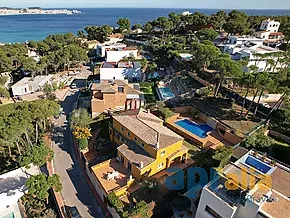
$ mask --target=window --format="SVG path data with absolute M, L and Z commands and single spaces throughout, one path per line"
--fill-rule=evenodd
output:
M 166 151 L 165 150 L 161 152 L 160 155 L 163 156 L 165 155 Z
M 137 137 L 134 137 L 134 140 L 137 141 Z
M 122 86 L 118 87 L 118 92 L 120 93 L 124 93 L 124 87 L 120 87 Z
M 159 169 L 163 168 L 164 164 L 165 163 L 161 163 L 159 164 L 158 165 L 158 169 Z
M 132 166 L 130 162 L 127 162 L 127 167 L 131 172 Z
M 121 130 L 124 131 L 124 127 L 121 127 Z
M 130 132 L 128 132 L 127 135 L 130 136 Z
M 209 214 L 214 218 L 222 218 L 222 216 L 221 216 L 217 213 L 211 208 L 207 205 L 206 206 L 205 211 Z
M 145 146 L 144 143 L 141 143 L 141 146 L 144 147 Z

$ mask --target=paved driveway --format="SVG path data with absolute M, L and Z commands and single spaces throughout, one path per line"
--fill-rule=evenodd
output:
M 54 160 L 54 165 L 56 173 L 60 175 L 63 187 L 62 194 L 65 200 L 65 204 L 69 206 L 76 206 L 78 209 L 82 217 L 85 218 L 95 217 L 100 218 L 105 217 L 101 209 L 95 200 L 84 178 L 82 170 L 79 166 L 77 160 L 75 156 L 74 149 L 72 143 L 72 137 L 70 129 L 68 125 L 68 117 L 73 108 L 73 106 L 77 99 L 76 93 L 71 91 L 70 91 L 65 99 L 62 104 L 63 110 L 63 114 L 56 120 L 53 138 Z

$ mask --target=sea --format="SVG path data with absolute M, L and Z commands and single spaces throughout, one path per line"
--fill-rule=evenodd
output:
M 83 13 L 68 15 L 63 14 L 51 15 L 10 15 L 0 16 L 0 43 L 6 43 L 25 42 L 31 40 L 42 40 L 46 37 L 51 34 L 71 32 L 76 34 L 78 30 L 83 30 L 86 26 L 93 25 L 109 25 L 116 28 L 118 19 L 124 17 L 129 18 L 132 24 L 136 24 L 138 23 L 143 24 L 149 21 L 157 18 L 161 16 L 166 16 L 171 12 L 181 13 L 185 11 L 195 12 L 197 11 L 209 15 L 223 9 L 190 9 L 186 8 L 182 9 L 180 8 L 176 9 L 172 8 L 73 8 L 80 11 Z M 280 15 L 290 15 L 290 9 L 286 10 L 240 10 L 250 15 L 265 15 L 269 16 Z M 228 12 L 232 10 L 224 10 Z

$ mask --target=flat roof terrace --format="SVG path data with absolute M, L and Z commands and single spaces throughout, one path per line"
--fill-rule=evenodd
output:
M 91 168 L 94 174 L 102 186 L 104 190 L 108 193 L 113 190 L 117 190 L 121 188 L 126 186 L 128 181 L 130 177 L 129 170 L 124 167 L 122 162 L 120 162 L 115 158 L 109 160 L 96 165 Z M 108 173 L 111 173 L 116 171 L 119 173 L 119 176 L 112 179 L 108 180 Z

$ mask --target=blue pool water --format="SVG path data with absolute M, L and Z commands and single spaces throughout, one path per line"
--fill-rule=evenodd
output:
M 175 97 L 175 95 L 174 95 L 169 87 L 160 87 L 158 88 L 160 92 L 160 95 L 161 93 L 163 99 L 161 100 L 169 99 Z
M 252 167 L 253 167 L 261 172 L 266 174 L 267 173 L 268 173 L 271 168 L 271 167 L 266 165 L 260 161 L 250 156 L 249 155 L 245 161 L 246 164 Z
M 14 213 L 13 212 L 9 214 L 1 218 L 15 218 Z
M 207 133 L 212 130 L 214 130 L 211 127 L 205 124 L 204 125 L 200 125 L 192 122 L 190 120 L 184 119 L 185 120 L 180 120 L 175 122 L 175 124 L 194 134 L 201 138 L 203 138 L 207 137 Z

